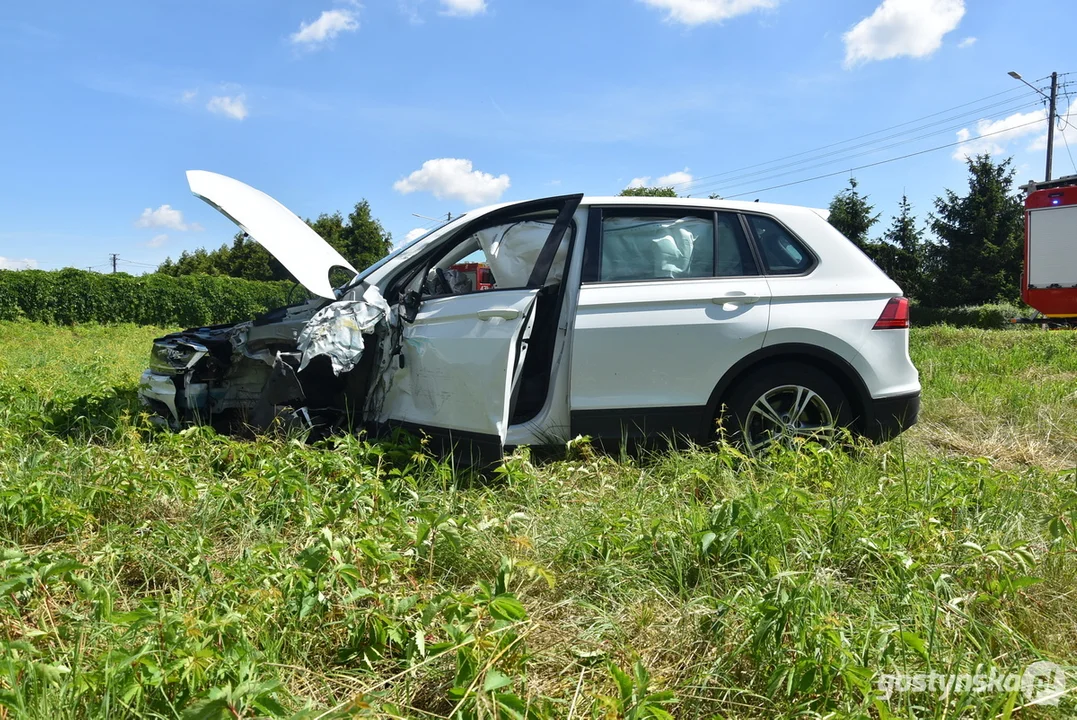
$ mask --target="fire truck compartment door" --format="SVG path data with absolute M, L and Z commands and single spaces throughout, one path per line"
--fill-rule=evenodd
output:
M 1033 288 L 1048 288 L 1052 286 L 1059 286 L 1064 288 L 1077 287 L 1077 205 L 1055 207 L 1029 210 L 1028 284 Z
M 523 361 L 531 315 L 539 288 L 520 288 L 450 296 L 425 300 L 420 307 L 414 321 L 403 325 L 400 353 L 393 360 L 393 376 L 383 408 L 383 421 L 470 440 L 495 441 L 503 447 L 508 428 L 512 387 L 517 365 Z

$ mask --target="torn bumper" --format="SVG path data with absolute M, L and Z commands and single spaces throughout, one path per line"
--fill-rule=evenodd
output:
M 143 405 L 147 406 L 158 416 L 165 420 L 171 425 L 178 425 L 180 420 L 176 405 L 176 396 L 177 392 L 173 377 L 156 373 L 151 370 L 147 370 L 141 375 L 140 382 L 139 397 Z

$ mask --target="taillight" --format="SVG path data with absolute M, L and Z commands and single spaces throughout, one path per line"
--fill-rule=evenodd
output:
M 908 299 L 904 297 L 897 297 L 889 300 L 873 329 L 906 329 L 910 327 L 909 316 L 909 308 Z

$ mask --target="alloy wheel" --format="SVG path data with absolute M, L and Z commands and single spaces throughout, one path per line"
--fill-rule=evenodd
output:
M 823 398 L 810 388 L 799 385 L 783 385 L 769 390 L 756 400 L 750 409 L 745 420 L 744 436 L 748 446 L 753 451 L 760 450 L 775 442 L 789 442 L 795 438 L 809 439 L 824 443 L 834 440 L 836 426 L 833 413 Z

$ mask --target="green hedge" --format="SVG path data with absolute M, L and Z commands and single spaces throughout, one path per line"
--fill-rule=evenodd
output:
M 191 275 L 176 277 L 158 274 L 132 276 L 124 273 L 102 274 L 72 269 L 56 271 L 27 270 L 17 271 L 0 271 L 0 320 L 24 319 L 55 324 L 128 322 L 147 325 L 191 327 L 243 321 L 265 311 L 287 304 L 293 284 L 289 282 L 259 282 L 221 276 Z M 914 302 L 911 307 L 911 321 L 914 326 L 947 325 L 989 329 L 1011 327 L 1010 318 L 1029 315 L 1029 308 L 1010 304 L 996 304 L 950 308 L 925 308 Z M 306 291 L 298 287 L 295 301 L 307 297 Z
M 913 327 L 945 324 L 957 327 L 969 327 L 991 329 L 1014 327 L 1010 322 L 1011 318 L 1030 316 L 1032 311 L 1028 307 L 1004 303 L 948 308 L 929 308 L 913 303 L 910 309 L 910 320 Z
M 0 271 L 0 320 L 24 319 L 52 324 L 97 323 L 131 323 L 147 325 L 192 327 L 243 321 L 263 312 L 286 304 L 293 284 L 289 282 L 258 282 L 220 276 L 194 275 L 175 277 L 158 274 L 132 276 L 124 273 L 104 274 L 72 269 L 57 271 L 26 270 L 16 271 Z M 306 297 L 305 291 L 300 287 L 295 297 Z

